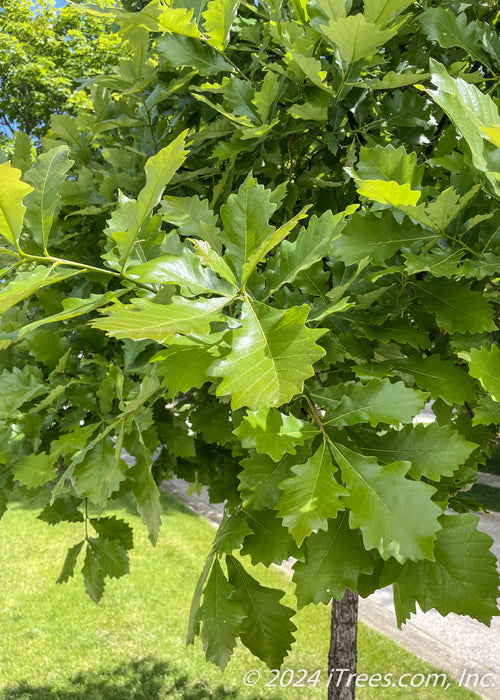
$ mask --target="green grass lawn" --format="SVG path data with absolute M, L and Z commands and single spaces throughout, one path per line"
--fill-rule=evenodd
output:
M 301 611 L 295 619 L 298 628 L 297 641 L 284 668 L 313 670 L 322 669 L 319 687 L 276 688 L 263 686 L 271 677 L 268 670 L 243 648 L 239 648 L 224 673 L 205 662 L 201 643 L 185 648 L 185 636 L 190 599 L 214 534 L 212 526 L 164 493 L 163 500 L 165 515 L 158 545 L 151 548 L 139 517 L 126 513 L 134 528 L 136 547 L 131 554 L 131 574 L 118 581 L 109 581 L 101 604 L 95 606 L 85 593 L 80 575 L 60 586 L 55 584 L 67 548 L 83 538 L 83 523 L 63 524 L 51 527 L 36 518 L 37 509 L 14 502 L 0 523 L 0 697 L 4 700 L 161 700 L 215 700 L 253 698 L 299 698 L 303 700 L 326 697 L 326 666 L 330 611 L 323 605 Z M 434 669 L 389 640 L 360 625 L 358 673 L 375 674 L 429 673 Z M 358 689 L 357 698 L 424 698 L 452 697 L 456 699 L 477 697 L 470 692 L 453 685 L 448 691 L 430 688 Z M 258 572 L 265 584 L 283 586 L 287 591 L 285 602 L 292 602 L 292 586 L 286 575 L 277 570 Z M 249 669 L 259 669 L 264 680 L 252 688 L 245 687 L 242 678 Z

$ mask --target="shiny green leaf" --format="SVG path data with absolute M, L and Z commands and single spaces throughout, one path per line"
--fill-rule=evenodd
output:
M 332 453 L 342 472 L 342 477 L 349 493 L 341 498 L 350 511 L 350 527 L 361 529 L 366 550 L 377 549 L 384 560 L 393 558 L 402 563 L 408 560 L 432 559 L 435 535 L 440 526 L 438 520 L 442 512 L 441 508 L 430 500 L 434 490 L 430 485 L 405 478 L 411 465 L 409 462 L 400 461 L 380 466 L 374 457 L 365 457 L 342 445 L 333 444 Z
M 492 399 L 496 401 L 500 401 L 500 348 L 493 344 L 489 352 L 484 346 L 481 350 L 473 349 L 471 353 L 471 359 L 469 365 L 469 373 L 474 377 L 478 379 L 485 390 L 490 394 Z
M 208 43 L 223 52 L 229 40 L 231 27 L 236 17 L 240 0 L 209 0 L 203 15 L 204 23 L 204 31 L 208 39 Z
M 402 382 L 393 383 L 388 378 L 380 379 L 373 378 L 366 385 L 360 382 L 352 386 L 319 390 L 311 394 L 311 398 L 326 410 L 326 416 L 325 425 L 343 426 L 366 422 L 375 427 L 380 423 L 394 424 L 405 423 L 411 423 L 412 419 L 424 408 L 427 398 L 424 394 L 409 388 Z
M 380 28 L 377 24 L 370 22 L 361 14 L 356 14 L 330 22 L 327 26 L 321 24 L 320 29 L 331 42 L 336 45 L 343 60 L 347 63 L 353 63 L 358 60 L 372 56 L 381 46 L 392 38 L 394 31 Z
M 296 446 L 304 444 L 305 440 L 317 434 L 318 430 L 311 424 L 299 419 L 292 415 L 286 415 L 275 409 L 264 407 L 256 411 L 250 411 L 234 432 L 245 448 L 255 448 L 259 454 L 267 454 L 277 462 L 287 453 L 296 454 Z
M 92 326 L 106 331 L 109 335 L 119 338 L 130 338 L 134 340 L 151 339 L 164 344 L 173 334 L 182 333 L 208 334 L 210 330 L 210 323 L 224 320 L 221 310 L 227 305 L 230 300 L 217 298 L 209 299 L 190 300 L 183 297 L 173 297 L 171 304 L 157 304 L 145 299 L 137 298 L 132 300 L 132 304 L 127 306 L 120 304 L 115 304 L 104 309 L 106 317 L 92 322 Z
M 60 146 L 40 155 L 30 170 L 26 172 L 24 178 L 33 187 L 33 191 L 29 193 L 25 199 L 26 212 L 25 223 L 37 244 L 46 249 L 56 209 L 60 201 L 59 190 L 66 178 L 66 174 L 75 162 L 68 158 L 69 148 L 65 146 Z
M 241 326 L 232 332 L 231 351 L 212 365 L 210 372 L 214 377 L 222 377 L 222 381 L 217 388 L 217 395 L 222 396 L 230 394 L 233 410 L 245 406 L 255 411 L 264 406 L 277 407 L 289 401 L 293 396 L 302 392 L 304 381 L 314 373 L 313 364 L 324 355 L 324 350 L 314 342 L 326 331 L 309 329 L 305 325 L 308 313 L 308 306 L 293 307 L 285 311 L 272 308 L 261 303 L 248 300 L 243 303 L 240 320 Z
M 0 235 L 4 237 L 12 246 L 17 247 L 23 224 L 26 209 L 23 203 L 24 198 L 34 189 L 31 186 L 21 181 L 21 171 L 11 167 L 10 162 L 0 163 Z
M 442 476 L 452 476 L 453 472 L 466 461 L 477 445 L 466 440 L 458 433 L 447 426 L 441 426 L 434 423 L 427 425 L 405 426 L 401 431 L 389 431 L 383 435 L 375 438 L 367 447 L 367 452 L 383 462 L 404 461 L 412 462 L 408 474 L 417 480 L 424 477 L 433 481 L 439 481 Z
M 283 493 L 276 507 L 279 515 L 299 546 L 305 538 L 313 531 L 327 528 L 328 518 L 334 517 L 339 510 L 343 510 L 344 506 L 339 497 L 347 493 L 344 487 L 335 478 L 336 467 L 334 466 L 325 440 L 322 445 L 307 462 L 292 467 L 293 476 L 289 477 L 280 484 Z

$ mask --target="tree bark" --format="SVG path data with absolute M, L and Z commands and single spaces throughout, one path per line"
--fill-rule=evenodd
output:
M 357 628 L 358 606 L 358 594 L 347 589 L 342 601 L 332 600 L 331 634 L 328 661 L 328 700 L 353 700 L 355 696 L 355 688 L 357 657 Z

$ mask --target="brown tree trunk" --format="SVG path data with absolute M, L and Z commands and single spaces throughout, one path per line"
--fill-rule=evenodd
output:
M 331 635 L 328 662 L 328 700 L 353 700 L 355 696 L 355 688 L 357 657 L 357 627 L 358 605 L 358 594 L 347 589 L 342 601 L 332 600 Z

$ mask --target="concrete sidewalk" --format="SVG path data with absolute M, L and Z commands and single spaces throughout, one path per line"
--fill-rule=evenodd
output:
M 392 586 L 376 592 L 368 598 L 359 600 L 359 616 L 364 623 L 391 638 L 420 657 L 445 671 L 484 698 L 495 700 L 500 699 L 500 617 L 496 617 L 489 628 L 467 617 L 450 614 L 445 618 L 434 611 L 412 615 L 411 619 L 400 631 L 397 627 L 392 596 Z M 162 488 L 184 502 L 195 512 L 205 517 L 216 526 L 221 522 L 224 504 L 210 504 L 206 488 L 200 496 L 187 494 L 189 485 L 178 478 L 162 483 Z M 490 516 L 481 515 L 479 528 L 493 537 L 494 543 L 491 549 L 500 561 L 500 514 L 495 513 Z M 290 566 L 285 563 L 282 568 L 291 573 Z M 494 485 L 500 486 L 500 480 L 497 476 Z M 480 679 L 484 685 L 480 686 Z

